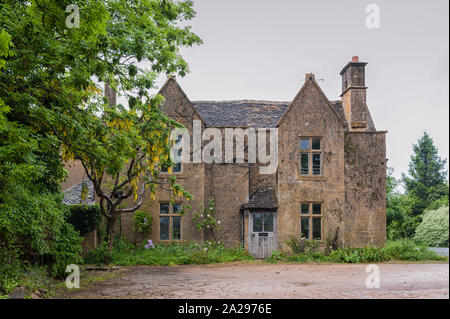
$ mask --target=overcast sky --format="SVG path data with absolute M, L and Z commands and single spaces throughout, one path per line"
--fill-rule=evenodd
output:
M 413 144 L 426 131 L 430 133 L 438 148 L 441 157 L 448 158 L 449 150 L 449 83 L 448 0 L 391 0 L 385 1 L 339 0 L 319 0 L 313 1 L 291 0 L 194 0 L 197 18 L 191 22 L 193 29 L 205 42 L 199 47 L 183 49 L 183 54 L 190 66 L 191 73 L 177 80 L 191 100 L 215 100 L 250 99 L 291 101 L 301 87 L 306 73 L 314 73 L 317 79 L 325 79 L 318 82 L 330 100 L 338 99 L 341 92 L 341 81 L 339 73 L 354 54 L 369 63 L 366 68 L 366 84 L 368 88 L 368 106 L 378 130 L 388 130 L 387 147 L 388 166 L 394 167 L 396 177 L 407 170 Z M 367 28 L 365 23 L 367 15 L 365 7 L 369 4 L 377 4 L 380 10 L 380 28 Z

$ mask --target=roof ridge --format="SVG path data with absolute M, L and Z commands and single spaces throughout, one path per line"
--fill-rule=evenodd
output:
M 256 103 L 275 104 L 289 104 L 292 102 L 288 101 L 278 101 L 260 100 L 246 99 L 242 99 L 240 100 L 222 100 L 218 101 L 210 100 L 204 100 L 190 101 L 194 104 L 209 103 L 217 103 L 215 104 L 224 103 Z

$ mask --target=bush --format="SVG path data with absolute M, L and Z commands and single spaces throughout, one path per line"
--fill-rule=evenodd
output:
M 98 227 L 101 221 L 101 211 L 99 205 L 69 205 L 69 211 L 66 215 L 66 221 L 74 226 L 75 230 L 79 231 L 80 235 L 83 236 L 89 233 Z
M 294 254 L 317 252 L 318 250 L 319 245 L 319 241 L 315 240 L 309 240 L 305 238 L 298 238 L 292 235 L 290 240 L 286 241 L 286 243 L 290 248 Z
M 331 251 L 328 255 L 315 250 L 309 250 L 302 253 L 294 253 L 289 255 L 283 252 L 275 250 L 267 260 L 267 262 L 275 263 L 279 261 L 296 262 L 304 263 L 307 262 L 324 262 L 347 263 L 371 263 L 384 262 L 393 260 L 416 261 L 424 261 L 433 260 L 442 261 L 448 259 L 438 256 L 435 252 L 428 250 L 424 245 L 418 245 L 411 240 L 402 240 L 398 241 L 391 241 L 381 248 L 370 246 L 359 248 L 342 247 Z
M 49 193 L 33 194 L 17 185 L 16 191 L 4 203 L 0 203 L 0 291 L 10 291 L 19 284 L 20 277 L 24 275 L 30 266 L 43 266 L 51 276 L 62 277 L 65 273 L 65 267 L 69 264 L 83 262 L 80 255 L 81 249 L 81 239 L 73 227 L 63 219 L 67 211 L 67 207 L 61 203 L 61 195 Z
M 19 260 L 15 259 L 12 261 L 8 261 L 6 256 L 2 256 L 2 251 L 0 251 L 0 295 L 9 293 L 12 290 L 19 284 L 19 280 L 22 273 L 23 265 Z
M 54 239 L 50 253 L 43 258 L 48 258 L 49 271 L 50 275 L 57 278 L 61 278 L 67 275 L 66 270 L 67 265 L 72 264 L 80 264 L 84 261 L 81 256 L 82 249 L 81 245 L 82 239 L 70 224 L 64 223 L 58 235 Z
M 386 255 L 390 256 L 391 260 L 415 261 L 438 260 L 445 260 L 446 258 L 438 255 L 434 252 L 429 250 L 426 246 L 416 244 L 414 241 L 405 239 L 403 240 L 395 241 L 391 241 L 387 243 L 385 247 L 381 248 L 381 249 Z
M 86 255 L 84 259 L 85 263 L 88 264 L 102 265 L 111 263 L 112 257 L 112 255 L 108 248 L 107 242 L 103 242 L 103 243 L 94 249 L 89 251 Z
M 341 263 L 368 263 L 388 261 L 391 259 L 389 255 L 384 252 L 380 249 L 375 247 L 367 246 L 369 247 L 357 248 L 340 248 L 331 252 L 327 259 L 329 261 Z
M 274 250 L 271 254 L 267 261 L 273 263 L 275 263 L 282 260 L 287 258 L 287 255 L 284 251 L 280 250 Z
M 434 210 L 425 212 L 422 219 L 422 223 L 417 227 L 414 239 L 418 242 L 428 246 L 441 247 L 449 247 L 449 207 L 447 206 Z
M 150 213 L 146 211 L 138 210 L 134 212 L 134 223 L 135 221 L 136 230 L 140 233 L 144 235 L 151 235 L 152 229 L 152 217 Z

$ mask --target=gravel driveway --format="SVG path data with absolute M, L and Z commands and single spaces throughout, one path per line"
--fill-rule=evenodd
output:
M 157 266 L 138 266 L 121 269 L 122 276 L 90 285 L 83 289 L 83 278 L 80 279 L 82 289 L 63 293 L 59 298 L 190 298 L 348 298 L 449 298 L 449 264 L 379 264 L 380 278 L 380 288 L 367 289 L 365 282 L 368 275 L 365 264 L 243 264 L 237 263 L 215 265 L 163 267 Z

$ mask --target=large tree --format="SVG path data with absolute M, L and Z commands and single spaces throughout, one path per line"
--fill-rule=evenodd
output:
M 40 136 L 37 151 L 43 160 L 54 166 L 45 173 L 56 178 L 46 180 L 58 181 L 62 172 L 61 155 L 64 161 L 79 160 L 84 166 L 87 176 L 91 179 L 103 213 L 107 220 L 109 243 L 112 248 L 115 221 L 121 213 L 134 211 L 141 205 L 145 189 L 149 188 L 152 193 L 156 192 L 158 165 L 171 163 L 169 155 L 169 137 L 171 128 L 180 126 L 165 116 L 158 107 L 162 101 L 162 96 L 151 96 L 148 90 L 155 87 L 155 80 L 160 73 L 184 75 L 188 70 L 187 64 L 181 56 L 179 48 L 201 43 L 200 39 L 185 22 L 195 16 L 192 1 L 158 0 L 72 0 L 68 1 L 48 0 L 8 0 L 0 3 L 0 29 L 6 30 L 11 37 L 11 50 L 13 55 L 6 59 L 5 69 L 0 76 L 0 97 L 10 109 L 6 116 L 9 122 L 30 128 L 34 136 Z M 105 86 L 128 102 L 123 105 L 104 97 L 103 90 Z M 169 185 L 174 195 L 189 196 L 172 178 Z
M 413 201 L 412 208 L 413 215 L 419 215 L 435 201 L 445 196 L 448 196 L 447 171 L 445 170 L 446 160 L 439 157 L 437 148 L 434 144 L 432 139 L 425 131 L 423 135 L 413 146 L 413 154 L 411 155 L 408 172 L 409 176 L 403 173 L 403 179 L 407 193 L 410 195 Z

